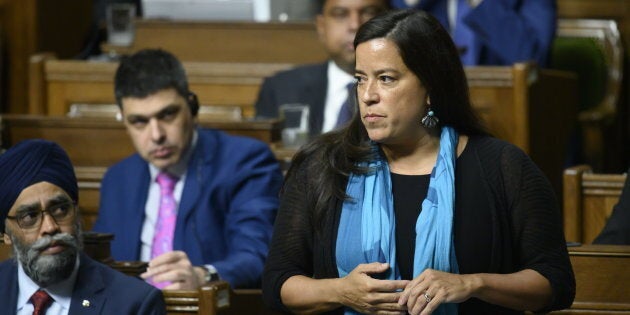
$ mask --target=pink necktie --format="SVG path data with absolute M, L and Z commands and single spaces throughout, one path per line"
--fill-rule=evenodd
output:
M 173 240 L 177 216 L 176 209 L 176 204 L 173 193 L 174 187 L 178 179 L 179 178 L 167 173 L 163 172 L 157 175 L 156 180 L 160 187 L 160 204 L 157 221 L 155 227 L 155 232 L 152 245 L 151 254 L 152 259 L 165 253 L 172 251 L 173 247 Z M 153 285 L 161 289 L 171 283 L 168 282 L 156 283 L 152 282 Z
M 33 315 L 41 315 L 45 314 L 47 309 L 51 305 L 53 300 L 51 296 L 47 292 L 42 290 L 38 290 L 31 296 L 30 300 L 34 308 Z

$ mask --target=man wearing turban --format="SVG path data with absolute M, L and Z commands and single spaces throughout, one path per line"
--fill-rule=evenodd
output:
M 82 244 L 79 216 L 77 205 L 78 189 L 73 167 L 65 151 L 55 143 L 43 140 L 27 140 L 16 145 L 0 156 L 0 228 L 5 243 L 12 246 L 14 258 L 0 263 L 0 303 L 2 310 L 12 314 L 78 314 L 165 314 L 165 306 L 161 292 L 143 282 L 113 270 L 91 259 L 81 252 Z

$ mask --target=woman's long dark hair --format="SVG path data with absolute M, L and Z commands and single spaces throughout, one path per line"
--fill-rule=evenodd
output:
M 470 135 L 483 135 L 487 133 L 471 107 L 466 76 L 456 48 L 449 35 L 436 19 L 425 12 L 410 9 L 390 11 L 374 18 L 360 27 L 354 41 L 355 48 L 362 43 L 379 38 L 387 38 L 396 44 L 404 63 L 420 80 L 426 89 L 431 101 L 431 108 L 440 121 L 440 126 L 449 125 L 461 134 Z M 298 152 L 287 175 L 287 180 L 294 176 L 307 159 L 309 180 L 315 203 L 315 221 L 318 228 L 330 207 L 347 197 L 345 193 L 345 184 L 350 173 L 362 173 L 367 170 L 358 167 L 356 163 L 371 160 L 373 153 L 370 146 L 369 138 L 357 110 L 353 119 L 346 128 L 321 135 Z

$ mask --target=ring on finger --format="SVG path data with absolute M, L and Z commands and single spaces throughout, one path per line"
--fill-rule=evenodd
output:
M 426 292 L 425 291 L 424 295 L 426 302 L 429 303 L 432 299 L 432 297 Z

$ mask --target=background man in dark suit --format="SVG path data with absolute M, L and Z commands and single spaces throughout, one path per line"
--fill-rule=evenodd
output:
M 206 282 L 220 277 L 235 287 L 258 287 L 278 205 L 278 196 L 282 180 L 278 161 L 266 144 L 250 138 L 227 135 L 221 131 L 196 128 L 196 116 L 199 106 L 195 95 L 189 91 L 186 74 L 182 65 L 173 55 L 162 50 L 144 50 L 122 59 L 115 77 L 115 94 L 123 115 L 123 120 L 137 153 L 111 167 L 104 176 L 101 187 L 99 215 L 93 230 L 113 234 L 112 255 L 116 260 L 138 260 L 149 261 L 149 268 L 143 277 L 166 289 L 193 289 Z M 164 177 L 172 184 L 170 188 L 162 187 Z
M 44 314 L 48 311 L 55 314 L 165 314 L 165 305 L 160 291 L 139 280 L 122 274 L 91 259 L 80 252 L 82 244 L 77 207 L 78 190 L 75 175 L 68 156 L 57 144 L 42 140 L 28 140 L 18 144 L 0 156 L 0 231 L 5 231 L 4 242 L 11 245 L 16 258 L 0 263 L 0 304 L 5 314 Z
M 296 103 L 306 104 L 310 106 L 309 128 L 310 134 L 314 135 L 334 129 L 337 125 L 337 118 L 343 104 L 348 97 L 348 84 L 353 83 L 355 55 L 353 44 L 354 37 L 360 25 L 389 7 L 388 0 L 319 0 L 320 10 L 316 18 L 317 32 L 322 43 L 329 56 L 329 61 L 319 64 L 307 65 L 281 72 L 265 80 L 261 88 L 258 99 L 255 105 L 257 118 L 273 118 L 279 116 L 278 107 L 283 104 Z

